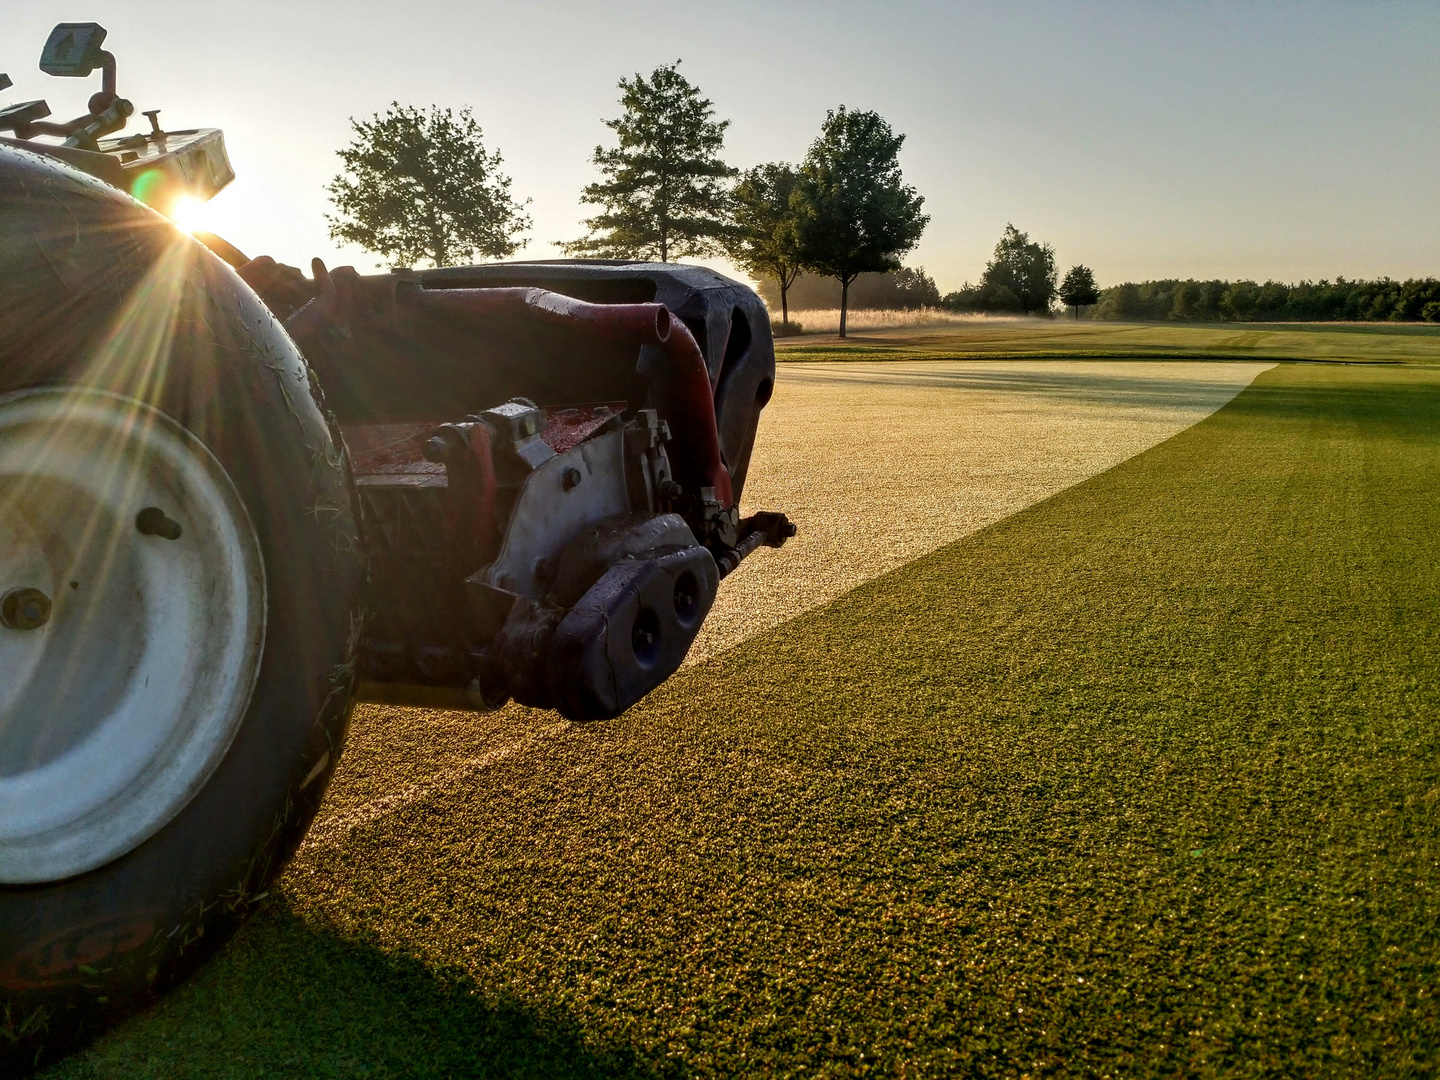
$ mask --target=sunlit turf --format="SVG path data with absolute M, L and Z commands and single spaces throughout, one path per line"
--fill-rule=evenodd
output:
M 1009 358 L 1025 357 L 1053 359 L 1127 357 L 1272 360 L 1291 359 L 1416 363 L 1440 363 L 1440 325 L 1382 324 L 1244 324 L 1202 325 L 1045 320 L 993 319 L 955 326 L 861 331 L 842 341 L 832 336 L 807 335 L 776 340 L 777 357 L 782 361 L 839 360 Z
M 1440 896 L 1440 370 L 1281 365 L 1209 419 L 1134 459 L 684 673 L 620 721 L 570 729 L 296 862 L 255 921 L 191 984 L 52 1075 L 60 1077 L 967 1075 L 1433 1075 L 1440 1066 Z

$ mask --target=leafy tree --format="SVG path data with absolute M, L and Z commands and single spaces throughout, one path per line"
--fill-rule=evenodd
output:
M 981 306 L 981 288 L 966 281 L 959 289 L 946 294 L 941 298 L 940 306 L 948 310 L 964 312 L 979 310 Z
M 937 285 L 923 267 L 903 267 L 893 273 L 892 278 L 898 302 L 890 306 L 902 309 L 932 308 L 940 306 L 941 298 Z
M 802 166 L 794 197 L 802 262 L 808 270 L 837 278 L 841 285 L 840 337 L 845 337 L 849 286 L 858 274 L 899 269 L 899 257 L 914 248 L 930 218 L 921 212 L 923 198 L 903 182 L 897 156 L 904 139 L 875 111 L 849 111 L 843 106 L 829 113 Z
M 802 270 L 795 214 L 790 203 L 798 180 L 795 171 L 787 164 L 767 164 L 753 167 L 742 175 L 732 194 L 732 214 L 735 228 L 729 245 L 729 254 L 738 265 L 757 278 L 773 278 L 777 282 L 783 323 L 788 324 L 788 291 Z
M 737 173 L 720 158 L 728 121 L 715 121 L 712 103 L 678 72 L 678 62 L 656 68 L 648 80 L 641 75 L 619 81 L 624 115 L 604 123 L 618 135 L 617 148 L 596 147 L 592 159 L 605 179 L 585 187 L 580 201 L 603 209 L 585 222 L 590 234 L 584 239 L 560 244 L 567 254 L 611 258 L 649 258 L 667 262 L 677 258 L 713 254 L 723 249 L 730 235 L 727 181 Z
M 432 105 L 428 113 L 393 101 L 386 111 L 365 121 L 350 120 L 354 135 L 351 145 L 337 152 L 345 168 L 327 187 L 338 214 L 326 216 L 331 238 L 356 244 L 389 260 L 392 265 L 412 265 L 425 259 L 438 267 L 473 261 L 477 255 L 495 259 L 515 253 L 532 222 L 510 195 L 511 179 L 500 172 L 501 155 L 485 151 L 481 130 L 468 107 L 458 113 Z
M 1065 304 L 1074 308 L 1076 321 L 1078 321 L 1079 307 L 1096 304 L 1101 296 L 1091 270 L 1083 265 L 1076 265 L 1069 270 L 1061 283 L 1059 293 L 1060 297 Z
M 1057 272 L 1053 249 L 1050 245 L 1032 242 L 1026 233 L 1019 232 L 1012 224 L 1008 224 L 981 279 L 981 306 L 991 310 L 1008 310 L 1026 313 L 1049 313 L 1057 294 Z
M 1220 302 L 1220 308 L 1228 318 L 1238 321 L 1246 321 L 1252 317 L 1258 305 L 1261 293 L 1260 288 L 1255 282 L 1246 280 L 1231 283 L 1224 293 Z

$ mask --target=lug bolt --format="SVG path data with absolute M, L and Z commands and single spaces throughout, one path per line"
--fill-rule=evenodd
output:
M 144 535 L 154 535 L 169 540 L 177 540 L 182 534 L 182 528 L 180 524 L 167 516 L 160 508 L 151 506 L 143 509 L 137 514 L 135 521 L 137 530 Z
M 576 468 L 571 466 L 565 468 L 561 473 L 562 488 L 567 491 L 571 490 L 580 484 L 582 480 L 582 473 Z
M 49 622 L 52 605 L 50 600 L 41 590 L 26 587 L 10 590 L 0 600 L 0 623 L 9 628 L 17 630 L 35 630 Z

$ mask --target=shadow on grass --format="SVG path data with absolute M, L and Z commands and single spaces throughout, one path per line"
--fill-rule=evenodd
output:
M 681 1075 L 679 1068 L 642 1061 L 630 1046 L 596 1046 L 587 1041 L 578 1021 L 562 1006 L 547 1007 L 488 992 L 463 973 L 438 971 L 415 958 L 390 952 L 375 943 L 348 938 L 294 913 L 282 898 L 264 908 L 196 977 L 91 1047 L 41 1073 L 45 1080 L 76 1077 L 449 1077 L 646 1078 Z

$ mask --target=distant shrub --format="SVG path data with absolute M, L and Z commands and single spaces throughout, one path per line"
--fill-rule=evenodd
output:
M 776 320 L 771 320 L 772 336 L 776 338 L 795 336 L 803 334 L 803 328 L 801 324 L 795 321 L 784 322 Z

